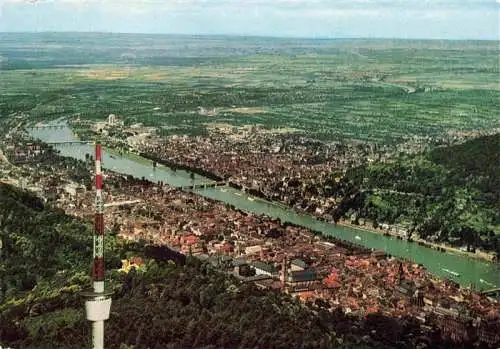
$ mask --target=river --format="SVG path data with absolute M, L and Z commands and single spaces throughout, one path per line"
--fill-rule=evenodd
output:
M 299 214 L 288 208 L 258 198 L 254 198 L 241 191 L 228 187 L 219 187 L 196 190 L 197 194 L 230 204 L 242 210 L 266 215 L 315 230 L 348 241 L 370 248 L 383 250 L 392 255 L 409 259 L 417 263 L 422 264 L 431 272 L 438 276 L 450 279 L 464 286 L 472 284 L 481 289 L 489 289 L 500 286 L 500 265 L 460 255 L 440 252 L 417 244 L 353 228 L 336 225 L 320 221 L 309 215 Z M 145 178 L 155 182 L 162 181 L 173 186 L 181 186 L 212 182 L 210 179 L 181 170 L 174 171 L 161 165 L 153 169 L 151 161 L 132 154 L 121 155 L 109 149 L 104 149 L 103 158 L 103 167 L 117 172 L 134 176 L 138 178 Z M 70 129 L 66 126 L 62 128 L 29 129 L 29 134 L 33 137 L 48 142 L 74 141 L 75 139 Z M 60 151 L 61 155 L 85 160 L 85 154 L 94 154 L 94 149 L 91 145 L 81 144 L 60 144 L 54 146 Z

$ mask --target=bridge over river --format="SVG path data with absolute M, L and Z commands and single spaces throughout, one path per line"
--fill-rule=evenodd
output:
M 75 140 L 73 141 L 54 141 L 46 142 L 47 144 L 52 145 L 68 145 L 68 146 L 80 144 L 90 144 L 88 145 L 95 143 L 92 141 L 83 141 Z
M 299 214 L 281 205 L 252 197 L 243 191 L 228 187 L 204 177 L 182 170 L 175 171 L 162 165 L 153 168 L 152 161 L 135 155 L 121 155 L 111 149 L 105 149 L 103 156 L 105 167 L 113 171 L 133 176 L 137 178 L 145 178 L 155 182 L 161 181 L 172 186 L 192 191 L 200 195 L 230 204 L 242 210 L 281 219 L 282 222 L 288 222 L 309 228 L 337 238 L 367 247 L 379 250 L 383 250 L 392 255 L 405 258 L 424 265 L 429 271 L 441 277 L 450 279 L 462 285 L 467 286 L 471 284 L 482 290 L 500 288 L 500 264 L 493 263 L 469 258 L 462 255 L 441 252 L 414 243 L 361 230 L 320 221 L 309 215 Z M 67 141 L 76 141 L 68 127 L 61 129 L 37 129 L 30 132 L 32 136 L 48 142 Z M 89 144 L 76 143 L 54 144 L 62 155 L 84 160 L 86 154 L 93 154 L 94 150 Z
M 177 187 L 178 189 L 185 190 L 191 190 L 204 189 L 220 187 L 229 186 L 228 182 L 223 182 L 225 181 L 216 182 L 212 181 L 210 182 L 201 183 L 195 184 L 185 185 Z
M 67 128 L 67 125 L 65 124 L 36 124 L 27 128 L 28 131 L 34 130 L 38 130 L 49 129 L 54 130 L 59 129 L 63 129 Z

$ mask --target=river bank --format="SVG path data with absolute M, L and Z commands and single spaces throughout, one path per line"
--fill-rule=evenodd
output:
M 479 260 L 483 260 L 489 262 L 495 262 L 494 256 L 488 253 L 480 251 L 474 253 L 462 250 L 448 245 L 430 242 L 422 239 L 417 238 L 406 242 L 409 243 L 414 243 L 424 247 L 433 249 L 443 253 L 451 253 Z M 215 174 L 199 168 L 181 165 L 175 163 L 155 156 L 151 154 L 140 153 L 141 156 L 171 168 L 177 168 L 192 172 L 216 181 L 221 181 L 226 180 Z M 246 188 L 239 184 L 232 181 L 228 181 L 229 186 L 238 190 L 241 190 L 256 198 L 271 202 L 284 208 L 292 210 L 299 214 L 309 214 L 306 212 L 300 211 L 293 207 L 288 206 L 281 202 L 275 202 L 269 196 L 258 190 L 251 188 Z M 396 239 L 403 240 L 403 238 L 397 235 L 389 234 L 381 229 L 371 228 L 350 223 L 346 220 L 342 219 L 336 223 L 328 222 L 330 223 L 364 231 L 375 234 L 388 236 Z M 322 221 L 326 221 L 324 218 L 313 215 L 312 216 Z
M 413 243 L 445 253 L 451 253 L 479 260 L 483 260 L 489 262 L 496 262 L 495 256 L 489 253 L 482 251 L 478 251 L 475 253 L 461 250 L 461 249 L 450 246 L 443 244 L 435 243 L 431 242 L 418 238 L 405 241 L 409 243 Z M 381 229 L 372 228 L 368 228 L 364 226 L 353 224 L 345 220 L 341 220 L 336 224 L 343 226 L 368 232 L 380 235 L 388 236 L 402 240 L 405 240 L 401 237 L 396 235 L 389 234 Z
M 183 170 L 189 172 L 191 172 L 210 179 L 214 181 L 223 181 L 223 178 L 212 173 L 199 168 L 178 164 L 168 160 L 162 159 L 151 154 L 140 152 L 139 155 L 144 158 L 148 159 L 159 164 L 161 164 L 173 170 Z

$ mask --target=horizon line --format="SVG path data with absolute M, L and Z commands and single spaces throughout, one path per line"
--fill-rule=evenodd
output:
M 500 41 L 500 37 L 496 38 L 423 38 L 412 38 L 383 36 L 381 37 L 369 37 L 352 35 L 336 36 L 303 36 L 285 35 L 281 36 L 250 34 L 235 34 L 237 33 L 225 34 L 221 33 L 215 34 L 201 33 L 197 34 L 189 33 L 159 33 L 137 32 L 96 31 L 76 31 L 54 30 L 42 31 L 0 31 L 0 34 L 97 34 L 116 35 L 167 36 L 207 37 L 224 37 L 247 38 L 287 39 L 310 40 L 395 40 L 422 41 Z

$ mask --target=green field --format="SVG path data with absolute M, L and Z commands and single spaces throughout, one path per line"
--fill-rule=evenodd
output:
M 163 126 L 163 134 L 198 134 L 206 132 L 206 125 L 212 123 L 227 123 L 235 125 L 261 124 L 268 128 L 287 127 L 307 135 L 327 140 L 357 139 L 381 142 L 398 142 L 411 135 L 438 135 L 448 131 L 487 129 L 500 126 L 498 115 L 500 105 L 499 60 L 500 49 L 498 41 L 417 41 L 395 40 L 308 40 L 290 39 L 99 34 L 5 34 L 0 34 L 0 117 L 22 112 L 37 120 L 79 115 L 91 119 L 102 119 L 111 113 L 117 114 L 128 123 L 142 122 L 146 125 Z M 199 115 L 198 106 L 213 111 L 215 116 Z

